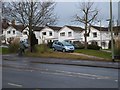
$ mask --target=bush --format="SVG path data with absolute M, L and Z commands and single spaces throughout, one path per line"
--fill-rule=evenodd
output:
M 19 44 L 17 43 L 12 43 L 10 44 L 8 49 L 10 53 L 17 53 L 19 48 Z
M 52 48 L 52 46 L 53 42 L 48 42 L 47 46 L 50 48 Z
M 35 52 L 42 53 L 50 51 L 49 50 L 48 46 L 46 45 L 48 44 L 39 44 L 41 45 L 36 45 L 35 48 Z
M 100 50 L 102 48 L 100 46 L 92 44 L 89 44 L 87 48 L 90 49 L 96 50 Z

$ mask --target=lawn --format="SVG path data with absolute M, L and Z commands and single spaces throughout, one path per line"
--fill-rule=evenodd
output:
M 8 48 L 6 48 L 2 47 L 2 49 L 0 46 L 0 54 L 9 54 L 9 52 Z
M 75 50 L 75 52 L 80 53 L 81 53 L 94 56 L 103 58 L 107 59 L 111 59 L 111 53 L 98 50 L 94 50 L 86 49 L 88 50 L 82 49 L 77 49 L 79 50 Z

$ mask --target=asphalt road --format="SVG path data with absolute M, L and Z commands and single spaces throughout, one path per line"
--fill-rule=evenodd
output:
M 15 61 L 3 60 L 4 67 L 2 69 L 3 76 L 2 83 L 3 88 L 118 88 L 118 69 L 105 68 L 93 67 L 78 66 L 68 65 L 50 64 L 44 64 L 30 63 L 26 61 L 21 61 L 17 62 Z M 41 57 L 40 59 L 42 59 Z

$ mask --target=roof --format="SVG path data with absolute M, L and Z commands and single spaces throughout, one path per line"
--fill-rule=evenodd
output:
M 63 27 L 56 26 L 47 26 L 50 28 L 54 30 L 60 31 L 59 30 Z
M 23 25 L 10 25 L 13 27 L 17 30 L 20 31 L 24 30 L 26 27 Z
M 33 29 L 35 31 L 40 31 L 45 27 L 42 27 L 34 26 Z
M 120 26 L 114 26 L 113 28 L 113 32 L 114 31 L 120 32 Z M 101 31 L 108 31 L 110 29 L 107 27 L 101 27 Z M 91 26 L 94 28 L 100 31 L 100 27 L 98 26 Z
M 90 26 L 100 31 L 100 27 L 101 29 L 101 31 L 108 31 L 108 27 L 104 27 L 94 26 Z
M 21 31 L 25 29 L 25 26 L 23 25 L 11 25 L 7 23 L 8 24 L 4 24 L 4 26 L 2 23 L 2 29 L 6 29 L 11 26 L 16 29 L 16 30 Z
M 114 26 L 113 29 L 113 31 L 120 32 L 120 26 Z
M 10 26 L 8 22 L 4 21 L 2 23 L 2 29 L 6 29 Z
M 65 26 L 75 31 L 83 31 L 84 29 L 80 27 L 74 26 L 69 26 L 67 25 Z
M 19 31 L 21 31 L 26 28 L 25 27 L 24 25 L 17 25 L 9 24 L 7 20 L 5 19 L 3 19 L 2 24 L 2 29 L 7 29 L 8 27 L 12 27 Z

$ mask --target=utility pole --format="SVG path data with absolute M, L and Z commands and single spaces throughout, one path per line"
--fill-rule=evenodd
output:
M 99 21 L 100 23 L 100 39 L 101 49 L 102 47 L 102 37 L 101 26 L 101 20 Z
M 101 26 L 101 20 L 98 20 L 98 21 L 100 24 L 100 45 L 102 48 L 102 37 Z
M 110 25 L 111 37 L 111 46 L 112 58 L 113 63 L 115 61 L 114 58 L 114 47 L 113 34 L 113 28 L 112 15 L 112 0 L 110 0 Z

